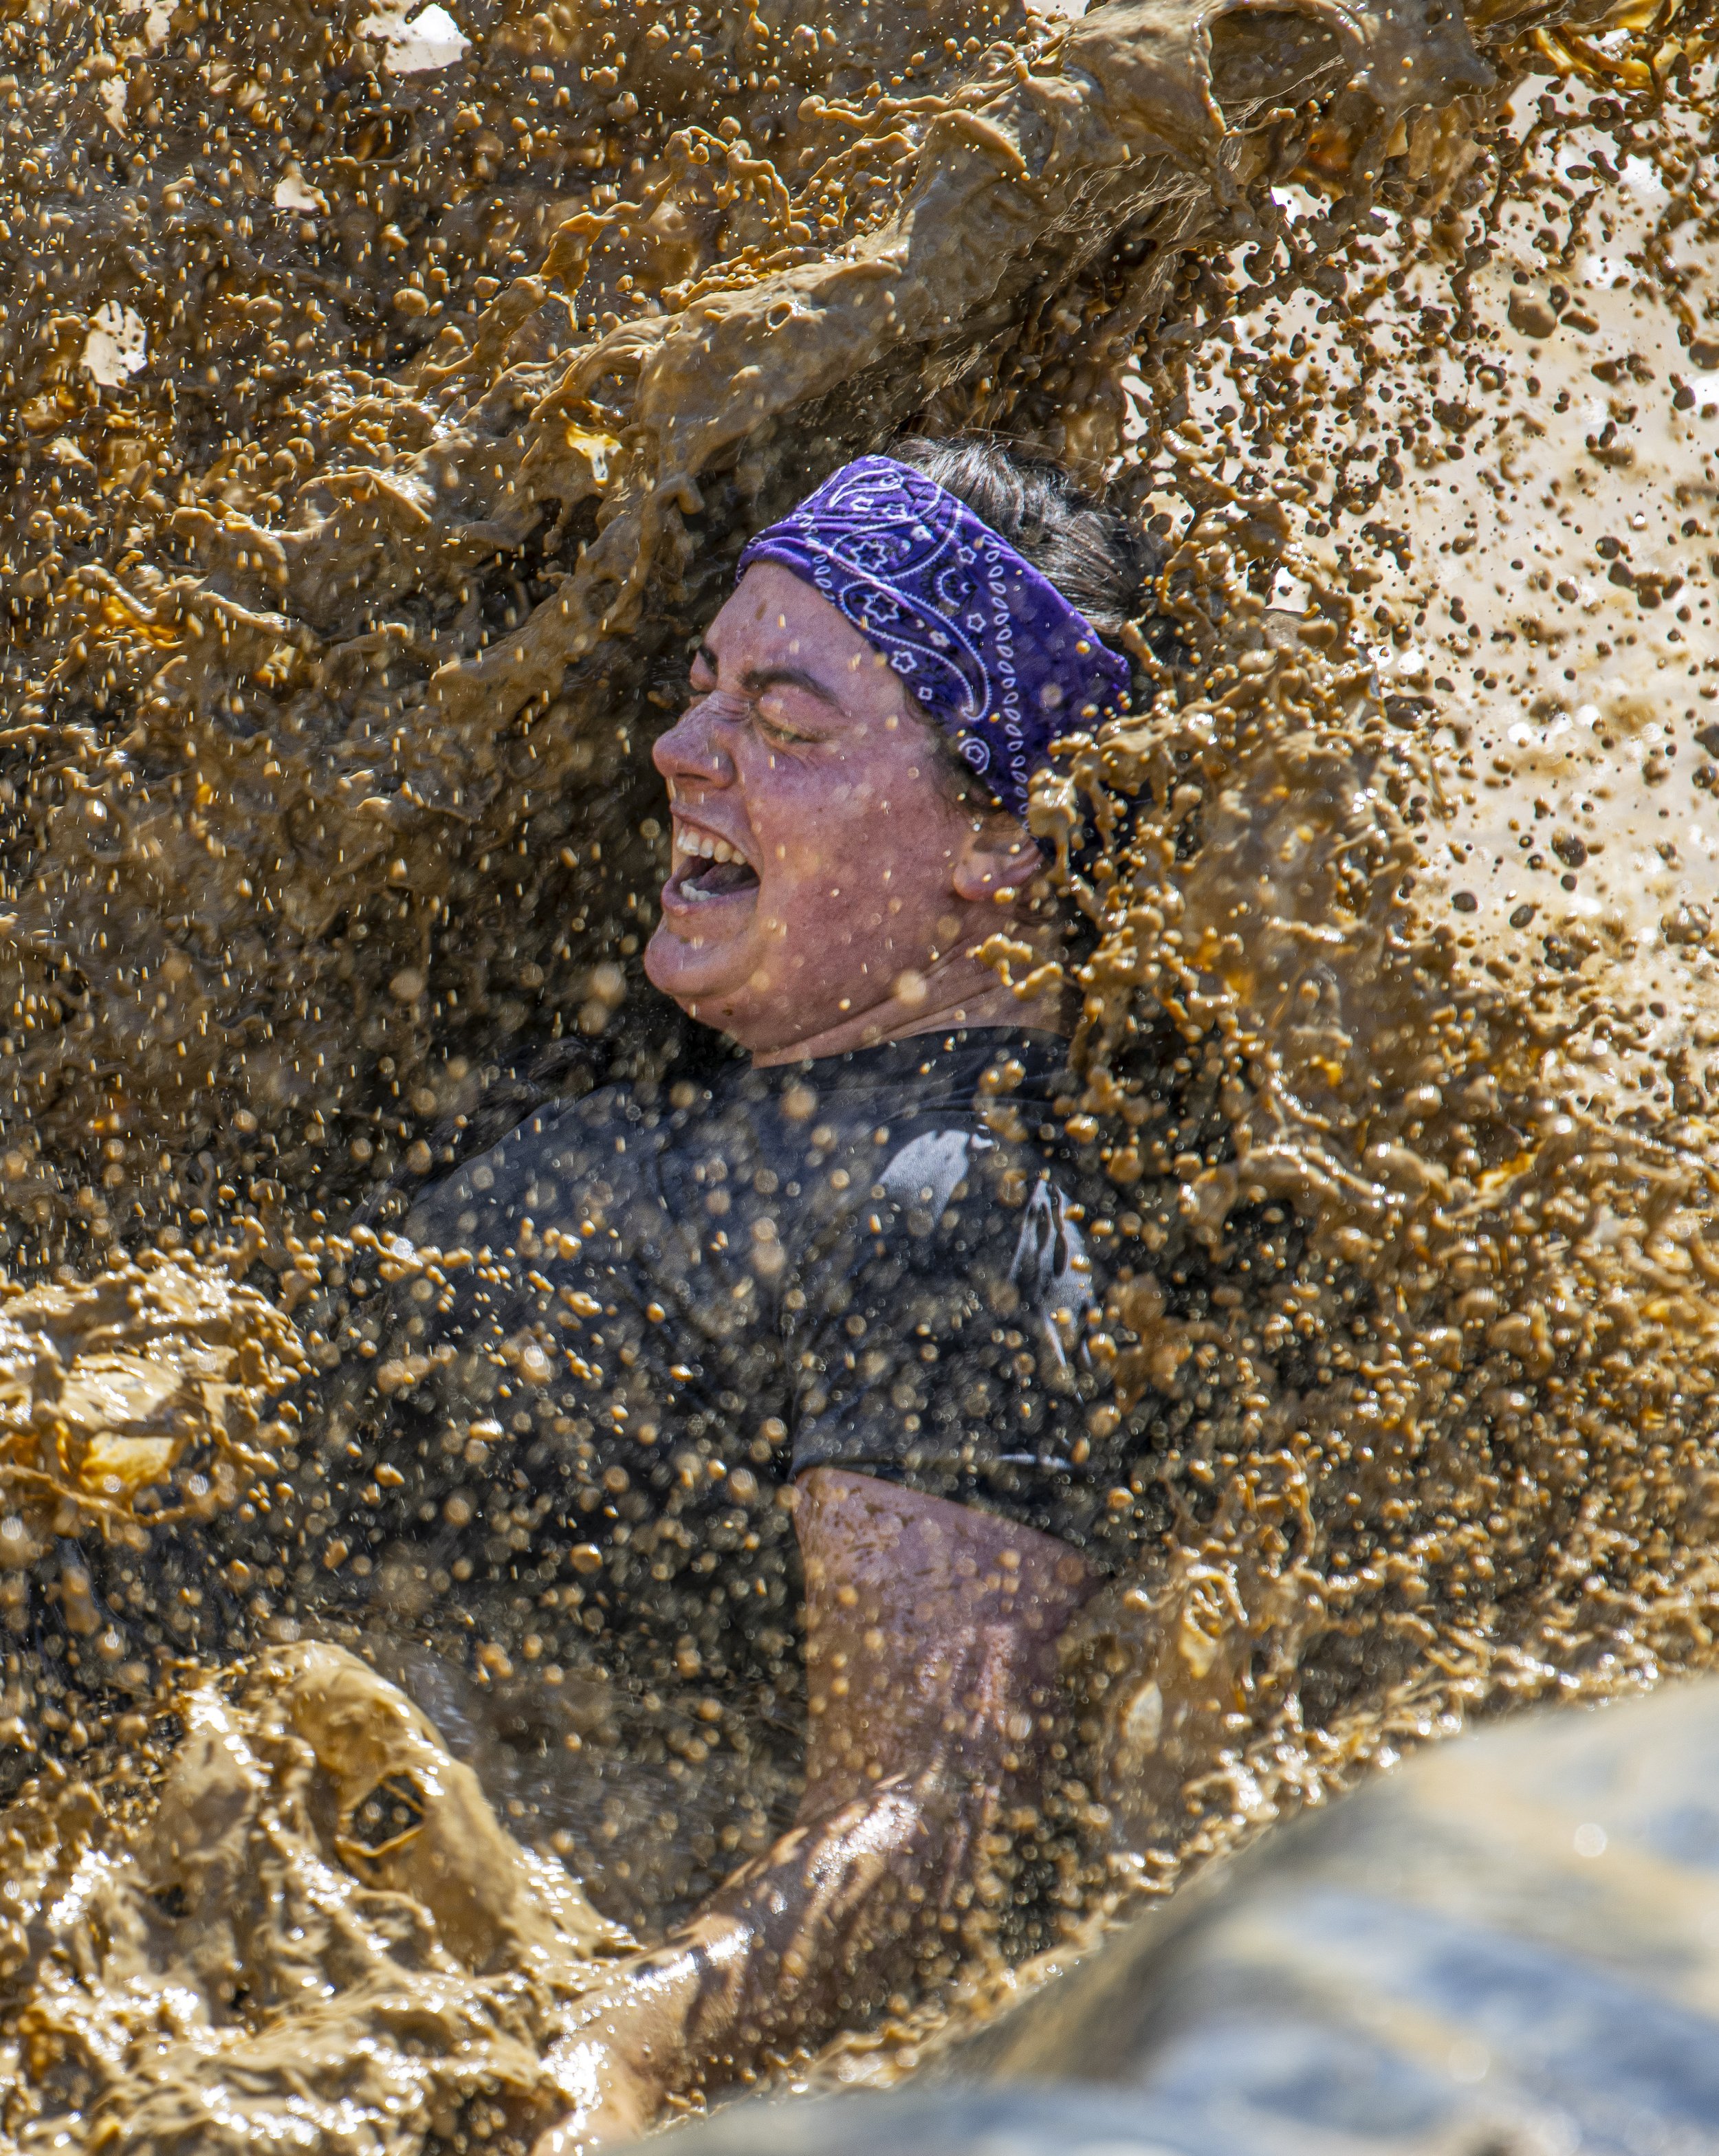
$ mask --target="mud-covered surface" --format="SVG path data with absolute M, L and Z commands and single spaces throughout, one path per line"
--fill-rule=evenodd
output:
M 528 1853 L 500 1827 L 470 1768 L 455 1761 L 405 1697 L 338 1648 L 309 1645 L 264 1657 L 233 1683 L 211 1677 L 187 1687 L 159 1743 L 171 1761 L 130 1836 L 118 1841 L 113 1827 L 140 1810 L 135 1772 L 93 1785 L 59 1778 L 11 1810 L 4 1850 L 4 1961 L 9 1984 L 31 1998 L 5 2043 L 5 2128 L 13 2147 L 61 2147 L 69 2114 L 96 2144 L 244 2148 L 273 2138 L 322 2148 L 419 2148 L 468 2128 L 517 2134 L 549 2123 L 556 2104 L 538 2061 L 559 2030 L 555 2010 L 593 1983 L 602 1962 L 631 1943 L 594 1913 L 557 1863 Z
M 1710 74 L 1701 18 L 1399 5 L 1264 12 L 1114 0 L 1076 22 L 969 5 L 832 10 L 462 4 L 428 31 L 359 4 L 113 8 L 7 0 L 0 119 L 6 643 L 0 757 L 0 1457 L 6 1736 L 24 1921 L 0 2007 L 18 2063 L 13 2138 L 165 2147 L 242 2055 L 230 2134 L 376 2148 L 528 2136 L 556 2102 L 535 2065 L 597 1939 L 542 1897 L 570 1866 L 608 1922 L 654 1934 L 793 1814 L 800 1705 L 791 1619 L 763 1689 L 681 1658 L 649 1683 L 593 1616 L 608 1544 L 536 1552 L 513 1448 L 610 1412 L 602 1372 L 516 1342 L 505 1413 L 470 1430 L 482 1562 L 406 1553 L 377 1530 L 391 1463 L 355 1441 L 351 1399 L 416 1382 L 377 1353 L 379 1299 L 437 1301 L 471 1264 L 528 1273 L 534 1250 L 418 1250 L 398 1236 L 414 1191 L 551 1094 L 618 1081 L 649 1109 L 723 1054 L 641 983 L 665 839 L 649 750 L 745 536 L 813 478 L 901 427 L 994 426 L 1104 483 L 1163 542 L 1164 572 L 1142 598 L 1134 713 L 1064 753 L 1034 812 L 1089 935 L 1065 1131 L 1105 1188 L 1094 1441 L 1150 1396 L 1166 1440 L 1109 1494 L 1116 1516 L 1173 1519 L 1070 1643 L 1084 1745 L 1057 1801 L 1084 1843 L 1052 1917 L 1070 1942 L 1408 1744 L 1512 1701 L 1609 1692 L 1710 1658 L 1719 1414 L 1711 1394 L 1715 717 Z M 532 1851 L 471 1887 L 513 1958 L 491 1969 L 418 1874 L 372 1877 L 320 1750 L 277 1704 L 315 1641 L 399 1681 L 483 1782 L 470 1815 Z M 150 1854 L 203 1778 L 323 1912 L 297 1942 L 268 1922 L 187 1978 Z M 967 1971 L 822 2061 L 834 2077 L 888 2076 L 1058 1963 Z M 783 1431 L 764 1424 L 672 1464 L 771 1500 Z M 589 1456 L 593 1522 L 651 1519 L 654 1484 Z M 742 1502 L 709 1527 L 711 1593 L 753 1527 Z M 435 1846 L 421 1780 L 398 1832 Z M 792 1602 L 790 1536 L 758 1562 Z
M 1653 2135 L 1709 2147 L 1719 2113 L 1707 2038 L 1713 2008 L 1711 1763 L 1716 1711 L 1711 1684 L 1675 1684 L 1651 1699 L 1521 1721 L 1442 1748 L 1255 1854 L 1146 1964 L 1096 1961 L 1065 2002 L 1046 1996 L 1039 2029 L 997 2030 L 993 2071 L 1134 2084 L 1139 2132 L 1172 2148 L 1219 2146 L 1228 2137 L 1261 2148 L 1341 2146 L 1357 2126 L 1398 2149 L 1540 2144 L 1593 2150 Z

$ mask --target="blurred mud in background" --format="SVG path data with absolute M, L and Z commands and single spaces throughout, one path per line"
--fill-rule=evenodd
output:
M 514 1342 L 498 1404 L 464 1451 L 482 1561 L 371 1527 L 398 1471 L 331 1402 L 425 1374 L 376 1353 L 382 1292 L 436 1301 L 463 1266 L 535 1255 L 418 1250 L 398 1236 L 413 1193 L 549 1095 L 624 1082 L 644 1106 L 695 1086 L 719 1053 L 641 982 L 666 836 L 648 753 L 745 536 L 829 469 L 901 428 L 995 427 L 1105 482 L 1166 542 L 1131 719 L 1068 748 L 1034 812 L 1090 932 L 1067 1132 L 1109 1177 L 1095 1445 L 1132 1417 L 1152 1444 L 1110 1503 L 1137 1556 L 1071 1645 L 1082 1748 L 1029 1857 L 1052 1873 L 1035 1964 L 978 1963 L 818 2062 L 826 2076 L 891 2076 L 1216 1853 L 1419 1740 L 1516 1701 L 1605 1695 L 1711 1659 L 1718 1451 L 1711 1188 L 1719 647 L 1711 621 L 1719 349 L 1706 15 L 1403 5 L 1239 10 L 1112 0 L 1076 23 L 1000 7 L 448 6 L 5 3 L 0 122 L 6 691 L 0 745 L 4 1479 L 6 2129 L 16 2144 L 243 2145 L 275 2133 L 390 2149 L 527 2137 L 557 2102 L 537 2062 L 593 1955 L 670 1922 L 792 1814 L 803 1704 L 778 1428 L 728 1419 L 652 1450 L 547 1327 Z M 647 1656 L 605 1631 L 603 1567 L 664 1567 L 718 1604 L 741 1553 L 773 1616 L 769 1681 L 725 1666 L 699 1627 Z M 554 1900 L 533 1857 L 499 1856 L 471 1894 L 532 1913 L 480 1927 L 415 1892 L 410 1847 L 506 1840 L 576 1875 L 603 1912 Z M 538 1551 L 521 1456 L 546 1427 L 580 1446 L 608 1545 Z M 412 1693 L 440 1738 L 386 1693 L 404 1752 L 351 1763 L 339 1707 L 364 1663 Z M 442 1740 L 476 1768 L 498 1839 L 450 1826 Z M 242 1915 L 251 1835 L 293 1873 L 264 1921 Z M 698 1487 L 698 1534 L 659 1536 L 670 1493 Z
M 1306 1816 L 1116 1937 L 1064 1984 L 1039 1991 L 951 2049 L 898 2092 L 729 2108 L 675 2144 L 688 2156 L 875 2156 L 907 2147 L 935 2156 L 1332 2156 L 1359 2148 L 1389 2156 L 1534 2156 L 1719 2145 L 1719 2088 L 1712 2041 L 1719 1909 L 1713 1871 L 1719 1829 L 1713 1794 L 1719 1698 L 1708 1681 L 1587 1712 L 1533 1715 L 1437 1749 L 1331 1811 Z

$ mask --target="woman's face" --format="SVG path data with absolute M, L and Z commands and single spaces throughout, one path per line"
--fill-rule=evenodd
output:
M 937 780 L 930 731 L 908 708 L 900 676 L 827 600 L 779 565 L 762 562 L 749 569 L 710 628 L 692 671 L 693 702 L 653 752 L 668 786 L 673 818 L 674 857 L 645 963 L 649 978 L 691 1014 L 765 1057 L 833 1032 L 882 1038 L 908 1030 L 932 968 L 1003 925 L 993 902 L 998 891 L 1029 880 L 1038 858 L 1020 826 L 993 818 L 978 831 Z

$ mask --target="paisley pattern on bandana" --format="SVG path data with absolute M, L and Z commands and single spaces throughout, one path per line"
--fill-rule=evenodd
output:
M 931 718 L 953 737 L 960 757 L 1024 821 L 1031 778 L 1059 736 L 1087 729 L 1125 705 L 1131 670 L 1050 583 L 958 499 L 914 468 L 881 456 L 866 456 L 841 469 L 783 519 L 756 536 L 740 557 L 740 572 L 757 560 L 774 561 L 813 587 L 886 658 Z

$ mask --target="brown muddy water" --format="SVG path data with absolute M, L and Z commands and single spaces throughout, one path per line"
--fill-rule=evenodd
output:
M 1414 1 L 1270 9 L 1113 0 L 1075 21 L 1003 6 L 452 5 L 408 18 L 353 0 L 114 7 L 0 5 L 0 377 L 8 630 L 0 752 L 0 1335 L 6 1789 L 0 1887 L 0 2130 L 15 2148 L 523 2146 L 557 2107 L 554 2038 L 604 1958 L 669 1924 L 792 1815 L 803 1704 L 777 1427 L 664 1434 L 617 1465 L 618 1387 L 523 1338 L 463 1453 L 476 1558 L 381 1527 L 392 1465 L 363 1439 L 363 1400 L 423 1374 L 377 1352 L 377 1294 L 436 1301 L 468 1265 L 527 1270 L 534 1252 L 421 1249 L 400 1235 L 413 1194 L 547 1098 L 618 1082 L 645 1106 L 697 1086 L 714 1053 L 641 978 L 666 836 L 649 754 L 745 537 L 818 475 L 901 428 L 996 427 L 1110 485 L 1164 547 L 1142 607 L 1135 715 L 1067 747 L 1034 812 L 1085 937 L 1063 963 L 1082 1014 L 1064 1126 L 1106 1184 L 1092 1443 L 1149 1414 L 1155 1445 L 1110 1497 L 1134 1552 L 1070 1645 L 1080 1733 L 1045 1834 L 1055 1877 L 1024 1964 L 991 1956 L 781 2073 L 787 2082 L 894 2077 L 1221 1851 L 1428 1738 L 1516 1703 L 1609 1695 L 1712 1660 L 1719 1408 L 1711 1388 L 1719 646 L 1712 620 L 1719 355 L 1706 17 Z M 726 1492 L 654 1551 L 716 1609 L 741 1548 L 771 1613 L 761 1666 L 726 1665 L 711 1620 L 647 1649 L 604 1631 L 602 1576 L 622 1544 L 536 1550 L 511 1460 L 544 1429 L 583 1449 L 593 1512 L 657 1535 L 672 1486 Z
M 1719 1701 L 1711 1680 L 1674 1684 L 1584 1711 L 1543 1709 L 1435 1747 L 1347 1799 L 1273 1832 L 1108 1940 L 1062 1983 L 1039 1989 L 974 2030 L 903 2087 L 728 2106 L 675 2138 L 675 2156 L 878 2156 L 908 2147 L 927 2156 L 1213 2156 L 1241 2148 L 1268 2156 L 1342 2156 L 1358 2147 L 1398 2155 L 1712 2148 L 1719 2100 L 1714 2061 L 1716 1917 L 1714 1764 Z

